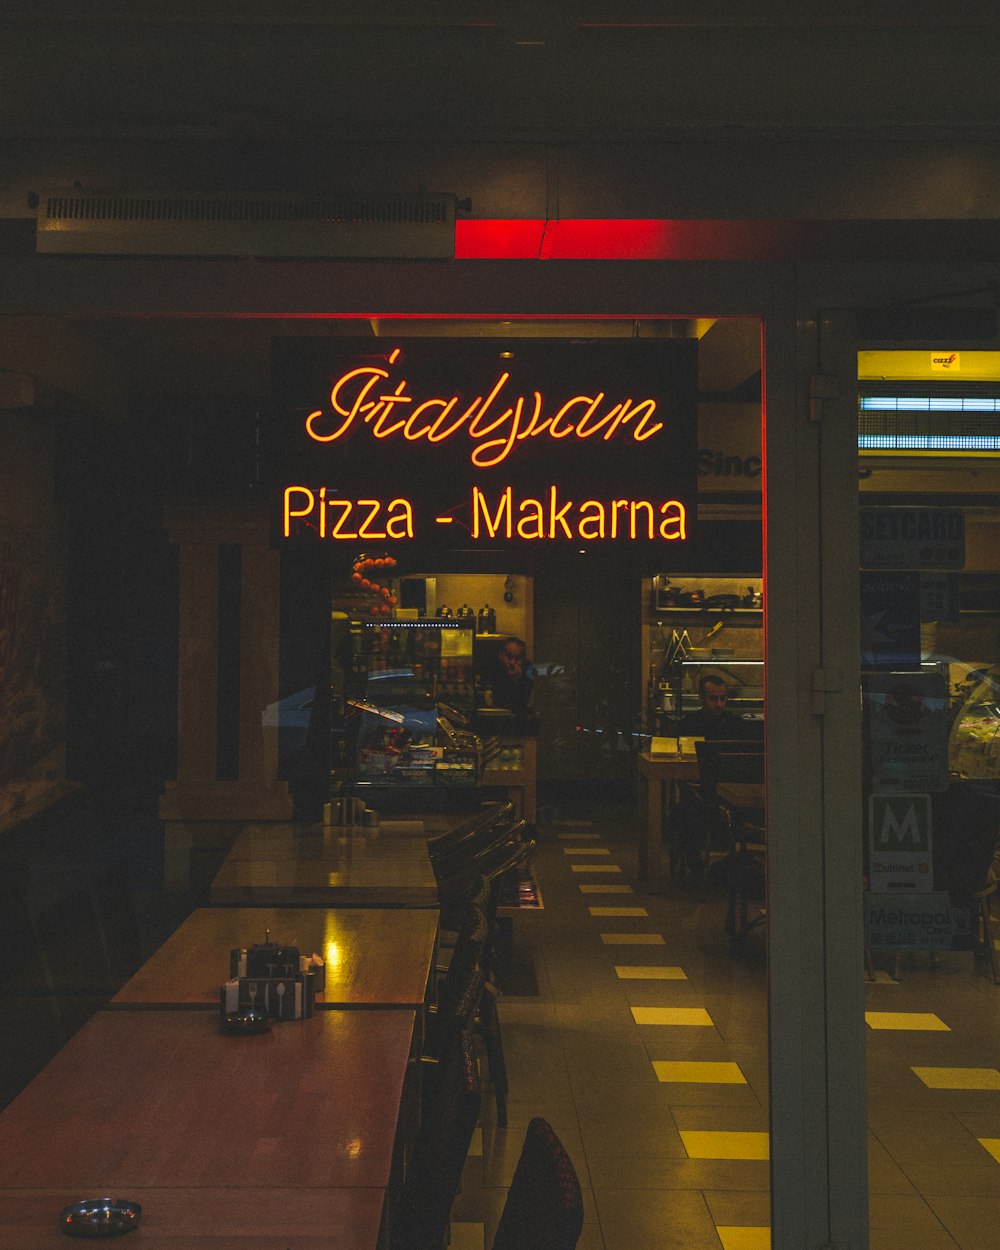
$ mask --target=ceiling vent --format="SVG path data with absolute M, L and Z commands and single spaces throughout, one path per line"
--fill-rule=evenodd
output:
M 355 258 L 453 258 L 455 250 L 456 197 L 450 194 L 303 196 L 252 194 L 200 194 L 93 192 L 72 189 L 42 193 L 39 197 L 36 238 L 36 252 L 61 254 Z

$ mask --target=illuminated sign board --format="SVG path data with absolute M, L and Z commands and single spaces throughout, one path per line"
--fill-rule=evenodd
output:
M 378 341 L 330 338 L 274 340 L 275 417 L 267 460 L 276 467 L 273 484 L 280 492 L 279 533 L 285 539 L 309 536 L 322 541 L 496 546 L 534 542 L 682 544 L 691 538 L 697 473 L 697 345 L 685 340 L 519 341 L 504 345 L 494 340 L 411 339 Z

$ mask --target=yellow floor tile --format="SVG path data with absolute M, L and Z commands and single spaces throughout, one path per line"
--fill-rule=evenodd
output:
M 451 1221 L 449 1227 L 449 1250 L 484 1250 L 485 1242 L 485 1223 L 479 1223 Z
M 588 847 L 563 847 L 564 854 L 571 855 L 609 856 L 611 852 L 608 848 Z
M 707 1011 L 703 1008 L 632 1007 L 631 1010 L 636 1023 L 642 1025 L 667 1025 L 713 1027 L 713 1022 Z
M 659 1082 L 666 1083 L 747 1084 L 746 1080 L 738 1064 L 734 1062 L 704 1061 L 652 1061 Z
M 880 1012 L 865 1012 L 865 1020 L 870 1028 L 882 1030 L 945 1031 L 950 1031 L 949 1027 L 939 1017 L 932 1013 Z
M 923 1083 L 930 1088 L 943 1089 L 983 1090 L 1000 1090 L 1000 1070 L 988 1068 L 913 1067 L 912 1070 Z
M 978 1138 L 979 1142 L 994 1158 L 1000 1164 L 1000 1138 Z
M 621 873 L 620 866 L 608 864 L 573 864 L 569 866 L 573 872 L 582 873 Z
M 869 979 L 866 975 L 866 983 L 871 984 L 898 986 L 900 982 L 885 970 L 877 969 Z
M 633 889 L 630 884 L 622 883 L 604 883 L 600 884 L 579 884 L 580 893 L 591 894 L 629 894 L 634 893 Z
M 644 908 L 639 906 L 631 907 L 623 906 L 619 907 L 609 906 L 592 906 L 587 909 L 592 916 L 643 917 L 648 917 L 648 911 Z
M 770 1250 L 771 1246 L 770 1227 L 761 1227 L 719 1226 L 716 1230 L 722 1244 L 722 1250 Z
M 674 966 L 615 965 L 615 972 L 619 979 L 638 980 L 648 979 L 655 980 L 686 980 L 687 978 L 682 968 Z
M 665 945 L 665 940 L 662 935 L 651 933 L 602 933 L 600 936 L 603 943 L 607 945 Z
M 767 1160 L 769 1156 L 769 1135 L 765 1132 L 741 1132 L 680 1130 L 680 1136 L 689 1157 L 695 1159 Z

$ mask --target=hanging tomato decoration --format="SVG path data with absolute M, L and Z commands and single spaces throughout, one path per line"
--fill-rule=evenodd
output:
M 367 610 L 373 615 L 390 615 L 397 601 L 391 590 L 391 586 L 380 580 L 391 576 L 389 570 L 394 569 L 398 562 L 391 556 L 376 557 L 360 554 L 353 561 L 351 576 L 352 581 L 372 598 Z

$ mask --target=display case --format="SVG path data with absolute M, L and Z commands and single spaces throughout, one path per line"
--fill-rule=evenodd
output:
M 419 618 L 406 620 L 361 618 L 349 622 L 349 668 L 344 675 L 340 786 L 360 797 L 398 792 L 455 789 L 472 790 L 481 784 L 483 771 L 499 748 L 494 739 L 473 731 L 474 693 L 473 658 L 474 621 L 465 619 Z

